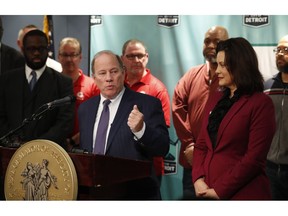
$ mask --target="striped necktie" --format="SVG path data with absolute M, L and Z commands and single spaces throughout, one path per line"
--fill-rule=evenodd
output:
M 112 102 L 108 99 L 103 102 L 103 109 L 100 118 L 98 126 L 96 135 L 96 139 L 94 148 L 93 153 L 98 154 L 105 154 L 104 150 L 105 150 L 106 137 L 107 133 L 108 126 L 109 120 L 109 116 L 110 114 L 108 105 Z
M 29 84 L 30 88 L 31 92 L 32 91 L 37 81 L 36 71 L 35 73 L 34 69 L 30 74 L 32 77 L 32 78 Z

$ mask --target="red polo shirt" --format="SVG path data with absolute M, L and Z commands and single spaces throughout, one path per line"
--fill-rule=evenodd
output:
M 79 105 L 88 99 L 92 97 L 100 94 L 100 91 L 96 85 L 93 78 L 86 76 L 88 75 L 83 74 L 82 70 L 78 70 L 80 75 L 76 81 L 74 82 L 73 87 L 74 94 L 76 97 L 75 116 L 74 123 L 74 127 L 72 136 L 79 132 L 78 113 L 78 111 Z

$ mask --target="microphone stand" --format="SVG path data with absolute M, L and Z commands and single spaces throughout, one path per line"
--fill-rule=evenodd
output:
M 36 112 L 29 118 L 25 118 L 20 126 L 12 130 L 2 137 L 0 139 L 0 146 L 16 148 L 18 148 L 21 144 L 19 139 L 17 142 L 14 142 L 16 137 L 15 137 L 18 132 L 21 131 L 22 128 L 31 122 L 34 121 L 40 120 L 46 112 L 53 109 L 55 107 L 47 104 L 45 104 L 36 110 Z M 14 136 L 14 139 L 12 139 L 13 137 L 11 136 Z M 42 108 L 46 107 L 45 108 L 45 109 Z

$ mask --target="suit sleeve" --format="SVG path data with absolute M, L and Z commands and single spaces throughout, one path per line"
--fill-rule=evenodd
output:
M 137 142 L 136 140 L 136 145 L 144 150 L 146 154 L 151 157 L 160 156 L 164 157 L 168 153 L 170 145 L 169 140 L 170 142 L 169 136 L 168 129 L 166 125 L 163 112 L 161 103 L 159 99 L 150 97 L 152 98 L 151 102 L 149 101 L 144 102 L 142 107 L 140 107 L 140 111 L 144 114 L 144 119 L 146 126 L 145 132 L 141 138 Z
M 7 133 L 8 129 L 8 125 L 7 118 L 5 112 L 5 103 L 1 102 L 0 105 L 0 138 Z M 3 74 L 1 77 L 0 75 L 0 101 L 5 101 L 4 96 L 4 83 L 6 82 L 5 77 Z
M 201 128 L 200 133 L 194 146 L 193 159 L 192 179 L 193 183 L 194 182 L 201 177 L 205 177 L 204 164 L 206 156 L 208 149 L 207 145 L 206 138 L 208 119 L 209 114 L 207 110 L 209 110 L 208 107 L 212 106 L 208 103 L 204 111 L 204 116 L 203 123 Z
M 265 94 L 263 98 L 259 96 L 251 98 L 250 104 L 246 106 L 246 109 L 251 109 L 250 121 L 250 125 L 247 131 L 249 139 L 246 152 L 242 158 L 242 159 L 238 161 L 233 168 L 218 179 L 215 183 L 214 188 L 216 192 L 221 199 L 228 199 L 234 195 L 242 188 L 258 176 L 262 175 L 265 168 L 266 158 L 272 141 L 276 126 L 274 111 L 274 106 L 272 100 L 267 96 Z

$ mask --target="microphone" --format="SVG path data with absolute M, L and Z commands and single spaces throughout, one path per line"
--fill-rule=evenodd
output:
M 78 148 L 72 148 L 71 151 L 71 153 L 77 153 L 84 154 L 88 154 L 89 152 L 87 150 Z
M 59 106 L 66 105 L 70 104 L 76 100 L 76 97 L 73 95 L 69 95 L 65 97 L 64 98 L 55 100 L 46 104 L 48 108 L 53 108 Z

